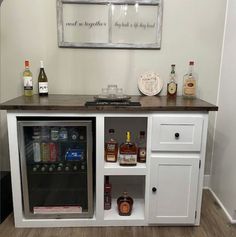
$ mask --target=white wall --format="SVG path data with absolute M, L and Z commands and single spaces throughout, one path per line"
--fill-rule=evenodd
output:
M 236 2 L 235 0 L 228 0 L 227 14 L 225 34 L 220 80 L 219 95 L 219 111 L 217 115 L 216 130 L 213 158 L 212 171 L 212 189 L 218 197 L 226 209 L 231 218 L 236 220 L 236 145 L 236 114 L 235 103 L 236 97 L 235 90 L 236 84 L 235 75 L 236 53 Z
M 2 57 L 1 86 L 1 102 L 23 94 L 21 74 L 25 58 L 29 59 L 32 65 L 32 71 L 35 76 L 34 81 L 36 87 L 40 59 L 44 59 L 49 82 L 49 93 L 98 94 L 103 87 L 110 83 L 114 83 L 123 88 L 127 94 L 139 94 L 137 87 L 137 81 L 140 74 L 149 70 L 158 72 L 165 81 L 167 81 L 171 63 L 176 63 L 179 79 L 179 93 L 181 93 L 182 77 L 187 69 L 188 61 L 192 59 L 196 61 L 196 70 L 199 74 L 199 81 L 200 97 L 212 103 L 216 103 L 223 29 L 225 10 L 225 1 L 219 0 L 164 0 L 163 29 L 161 50 L 127 50 L 105 49 L 65 49 L 57 47 L 56 0 L 5 0 L 2 5 L 1 12 L 1 35 Z M 212 146 L 212 137 L 214 125 L 214 114 L 212 112 L 209 127 L 209 135 L 206 165 L 206 173 L 210 173 Z M 166 94 L 166 87 L 161 94 Z

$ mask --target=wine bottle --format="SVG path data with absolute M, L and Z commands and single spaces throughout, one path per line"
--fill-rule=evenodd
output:
M 48 81 L 44 68 L 43 61 L 40 61 L 40 70 L 38 78 L 38 84 L 39 96 L 47 96 L 48 94 Z
M 27 96 L 32 96 L 33 94 L 33 81 L 32 72 L 30 70 L 29 65 L 29 61 L 26 60 L 25 63 L 25 69 L 23 73 L 24 89 L 24 95 Z

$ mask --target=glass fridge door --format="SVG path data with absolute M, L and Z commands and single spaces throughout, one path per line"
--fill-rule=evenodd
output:
M 34 121 L 18 121 L 18 136 L 20 152 L 21 173 L 24 213 L 26 218 L 89 218 L 93 217 L 93 193 L 92 176 L 93 172 L 92 165 L 92 121 Z

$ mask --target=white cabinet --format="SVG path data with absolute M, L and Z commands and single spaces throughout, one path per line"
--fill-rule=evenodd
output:
M 160 225 L 199 225 L 200 215 L 204 166 L 207 133 L 208 113 L 200 112 L 162 112 L 137 113 L 132 112 L 122 113 L 86 113 L 82 114 L 76 113 L 64 112 L 58 113 L 50 112 L 14 112 L 8 113 L 8 124 L 12 181 L 15 223 L 16 227 L 67 227 L 90 226 L 137 226 Z M 65 117 L 74 118 L 92 117 L 95 118 L 96 126 L 94 133 L 96 137 L 94 157 L 94 178 L 96 181 L 94 187 L 94 214 L 92 218 L 38 219 L 28 219 L 24 216 L 22 198 L 21 173 L 19 161 L 19 143 L 17 133 L 17 121 L 21 117 L 27 119 L 31 117 L 41 118 L 50 117 L 54 120 L 61 120 Z M 108 163 L 104 161 L 104 146 L 109 128 L 114 128 L 116 132 L 117 140 L 119 144 L 124 141 L 124 135 L 127 130 L 131 131 L 133 141 L 137 137 L 140 131 L 146 131 L 146 136 L 147 158 L 146 163 L 139 163 L 134 167 L 121 167 L 118 162 L 114 163 Z M 117 209 L 117 198 L 121 195 L 123 191 L 127 191 L 134 200 L 133 211 L 131 216 L 119 216 Z M 110 176 L 110 180 L 112 185 L 112 208 L 109 210 L 104 210 L 104 182 L 105 176 Z M 198 167 L 201 161 L 201 168 Z
M 203 121 L 203 117 L 195 115 L 193 116 L 171 115 L 154 115 L 153 118 L 152 137 L 152 141 L 151 145 L 152 151 L 200 151 L 202 138 Z
M 149 202 L 149 223 L 166 224 L 194 224 L 195 220 L 196 203 L 197 199 L 197 193 L 199 169 L 199 159 L 195 158 L 160 158 L 152 157 L 151 163 L 150 174 L 150 186 L 149 193 L 150 197 Z
M 207 126 L 207 115 L 199 113 L 157 113 L 152 116 L 150 164 L 149 175 L 150 182 L 149 189 L 149 211 L 148 220 L 150 224 L 157 224 L 162 225 L 167 224 L 194 225 L 198 225 L 200 220 L 201 198 L 202 194 L 203 174 L 206 144 Z

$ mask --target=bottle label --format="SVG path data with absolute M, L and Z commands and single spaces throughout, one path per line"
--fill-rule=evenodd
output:
M 124 203 L 123 201 L 120 205 L 120 212 L 123 214 L 128 214 L 129 213 L 131 208 L 129 203 L 124 201 Z
M 48 82 L 39 82 L 39 93 L 48 93 Z
M 24 76 L 26 77 L 23 77 L 24 81 L 24 90 L 32 90 L 33 88 L 33 81 L 32 77 L 28 76 Z
M 146 149 L 144 148 L 139 148 L 138 155 L 139 153 L 139 158 L 146 158 Z
M 108 143 L 107 142 L 106 147 L 107 152 L 114 152 L 116 147 L 116 145 L 114 144 Z
M 120 154 L 120 164 L 136 164 L 137 162 L 137 154 Z
M 177 83 L 172 82 L 168 83 L 168 93 L 172 95 L 174 95 L 175 94 L 177 90 L 177 85 L 175 84 Z
M 107 154 L 106 157 L 107 162 L 108 161 L 113 161 L 111 162 L 116 161 L 116 157 L 115 154 Z
M 184 85 L 184 95 L 189 96 L 196 96 L 196 80 L 189 78 L 191 79 L 186 79 Z

